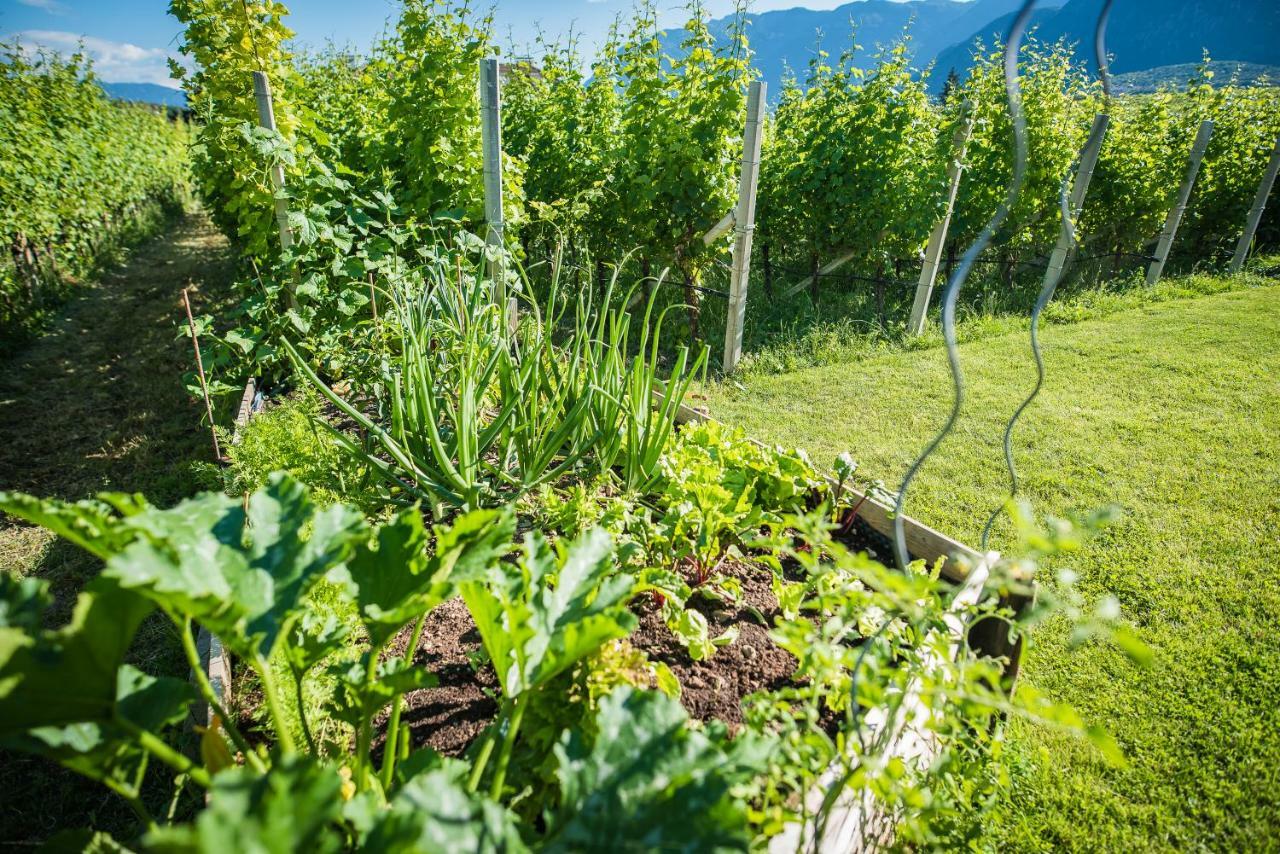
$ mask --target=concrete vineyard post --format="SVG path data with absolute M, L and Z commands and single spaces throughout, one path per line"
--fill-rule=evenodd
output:
M 486 243 L 500 253 L 503 249 L 505 227 L 502 191 L 501 97 L 500 65 L 498 57 L 489 57 L 480 61 L 480 78 L 484 195 L 486 226 Z M 508 300 L 504 268 L 499 261 L 494 261 L 489 271 L 495 285 L 495 301 L 507 314 L 509 324 L 514 326 L 515 318 L 514 300 Z
M 287 201 L 279 196 L 285 185 L 284 167 L 279 163 L 271 165 L 270 179 L 277 196 L 274 202 L 275 213 L 280 233 L 280 240 L 282 248 L 287 250 L 293 246 L 293 235 L 289 225 Z M 260 127 L 273 132 L 277 130 L 270 84 L 265 72 L 253 71 L 254 91 Z
M 1204 155 L 1212 135 L 1213 125 L 1212 120 L 1204 120 L 1200 126 L 1190 154 L 1186 174 L 1175 199 L 1175 203 L 1168 213 L 1164 227 L 1159 237 L 1153 260 L 1147 270 L 1146 285 L 1151 286 L 1157 283 L 1161 276 L 1182 217 L 1189 199 Z
M 1071 229 L 1064 226 L 1048 261 L 1043 283 L 1051 296 L 1062 275 L 1068 256 L 1075 244 L 1074 235 L 1074 224 L 1079 220 L 1092 176 L 1109 123 L 1109 115 L 1099 113 L 1095 118 L 1085 147 L 1082 151 L 1068 204 L 1068 211 L 1071 221 Z
M 747 296 L 751 252 L 755 221 L 756 197 L 761 158 L 762 127 L 766 86 L 762 81 L 751 82 L 748 90 L 746 123 L 744 132 L 738 201 L 733 217 L 735 234 L 723 364 L 724 374 L 732 373 L 741 357 L 743 329 Z
M 908 328 L 910 335 L 920 335 L 924 331 L 927 313 L 949 227 L 963 171 L 963 162 L 973 125 L 973 117 L 967 117 L 956 131 L 953 144 L 954 155 L 948 170 L 948 194 L 944 215 L 931 234 L 926 250 L 923 266 L 918 284 Z
M 1246 226 L 1237 245 L 1230 267 L 1231 274 L 1239 272 L 1246 259 L 1255 234 L 1280 168 L 1280 137 L 1277 138 L 1268 166 L 1264 174 L 1246 221 Z

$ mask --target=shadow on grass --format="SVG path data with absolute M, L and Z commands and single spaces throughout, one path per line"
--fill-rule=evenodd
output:
M 195 312 L 221 313 L 228 306 L 234 258 L 228 244 L 203 217 L 194 216 L 174 224 L 167 234 L 140 246 L 123 266 L 108 271 L 65 308 L 46 333 L 0 363 L 0 488 L 75 501 L 103 491 L 143 492 L 155 504 L 169 505 L 201 489 L 193 463 L 211 458 L 202 406 L 188 399 L 181 380 L 192 361 L 190 340 L 180 336 L 185 327 L 180 291 L 190 285 Z M 62 829 L 91 826 L 127 840 L 138 832 L 138 820 L 120 799 L 101 786 L 40 759 L 0 751 L 0 843 L 35 843 Z M 68 619 L 77 594 L 100 570 L 100 561 L 43 531 L 0 516 L 0 570 L 46 578 L 55 597 L 50 620 L 56 625 Z M 145 622 L 131 649 L 130 662 L 151 674 L 185 675 L 186 668 L 171 625 L 157 614 Z M 149 805 L 163 813 L 169 788 L 162 773 L 152 773 L 147 789 Z

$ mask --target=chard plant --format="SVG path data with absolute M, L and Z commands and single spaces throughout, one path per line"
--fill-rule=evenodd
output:
M 616 676 L 603 676 L 601 692 L 576 731 L 547 719 L 554 697 L 542 703 L 554 767 L 545 832 L 519 822 L 506 803 L 505 772 L 528 704 L 570 668 L 595 658 L 634 628 L 635 618 L 626 608 L 635 580 L 613 572 L 613 546 L 598 528 L 554 548 L 540 535 L 530 535 L 516 564 L 505 563 L 516 521 L 510 509 L 473 511 L 428 532 L 416 507 L 374 527 L 342 504 L 319 510 L 299 483 L 277 474 L 247 504 L 209 493 L 164 511 L 135 496 L 112 495 L 74 504 L 0 492 L 0 509 L 48 527 L 106 561 L 105 570 L 81 595 L 68 625 L 46 629 L 47 584 L 0 575 L 0 745 L 46 756 L 102 783 L 135 807 L 142 830 L 130 846 L 145 851 L 466 849 L 479 851 L 578 850 L 585 838 L 749 840 L 746 809 L 730 792 L 759 769 L 766 739 L 729 739 L 723 727 L 691 732 L 680 704 L 661 692 L 634 691 Z M 504 710 L 468 760 L 444 759 L 427 748 L 413 749 L 399 716 L 401 695 L 434 682 L 412 659 L 428 611 L 460 590 L 471 609 L 504 694 Z M 195 619 L 211 629 L 260 682 L 271 724 L 268 742 L 253 743 L 204 677 L 191 632 Z M 316 743 L 303 704 L 300 739 L 283 713 L 287 698 L 268 659 L 281 655 L 299 688 L 322 667 L 330 674 L 320 712 L 348 725 L 353 743 L 335 755 Z M 174 622 L 198 683 L 149 675 L 124 662 L 132 639 L 143 619 L 158 609 Z M 170 768 L 177 803 L 190 788 L 208 802 L 190 824 L 152 813 L 141 793 L 141 779 L 152 764 Z M 180 748 L 178 726 L 199 698 L 215 713 L 195 756 Z M 390 708 L 381 768 L 370 757 L 372 721 Z M 412 636 L 404 655 L 384 655 L 389 640 L 408 631 Z M 682 803 L 702 803 L 708 813 L 690 821 L 673 808 Z M 344 606 L 325 609 L 315 591 L 323 584 Z M 354 664 L 334 652 L 354 643 L 361 651 Z M 341 612 L 356 615 L 349 625 L 334 617 Z M 611 666 L 635 668 L 634 656 Z

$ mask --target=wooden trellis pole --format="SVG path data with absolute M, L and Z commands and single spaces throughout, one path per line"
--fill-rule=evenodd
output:
M 1240 271 L 1246 259 L 1266 204 L 1280 169 L 1280 138 L 1278 136 L 1267 168 L 1264 174 L 1246 221 L 1246 226 L 1237 245 L 1230 267 L 1230 272 L 1235 273 Z
M 927 313 L 938 271 L 963 171 L 963 163 L 973 126 L 973 117 L 967 117 L 956 131 L 953 142 L 954 155 L 948 170 L 948 194 L 944 216 L 939 222 L 930 236 L 908 326 L 909 335 L 919 335 L 923 333 L 926 323 Z
M 293 246 L 293 236 L 289 223 L 287 201 L 279 196 L 286 185 L 283 166 L 277 162 L 270 167 L 270 179 L 276 194 L 274 204 L 282 248 L 287 250 Z M 254 90 L 260 127 L 273 132 L 277 130 L 270 84 L 266 74 L 256 70 L 253 74 Z
M 1089 185 L 1099 156 L 1102 143 L 1109 125 L 1109 115 L 1097 114 L 1094 120 L 1086 146 L 1081 153 L 1068 204 L 1068 213 L 1073 225 L 1072 229 L 1063 228 L 1048 261 L 1043 284 L 1051 296 L 1061 277 L 1068 257 L 1075 244 L 1073 235 L 1074 225 L 1080 217 Z
M 747 99 L 747 111 L 737 205 L 733 214 L 734 242 L 723 363 L 724 374 L 732 372 L 741 358 L 743 329 L 749 279 L 750 260 L 755 222 L 756 199 L 761 158 L 762 129 L 766 84 L 760 81 L 750 83 Z
M 480 61 L 480 83 L 484 192 L 486 227 L 486 243 L 501 253 L 504 246 L 505 224 L 502 191 L 501 95 L 500 65 L 498 57 L 487 57 Z M 495 301 L 506 310 L 509 324 L 514 327 L 516 311 L 514 299 L 508 299 L 504 268 L 499 261 L 493 261 L 489 271 L 495 285 Z
M 1148 268 L 1146 278 L 1146 285 L 1151 286 L 1157 283 L 1161 276 L 1178 228 L 1189 199 L 1204 155 L 1212 135 L 1213 123 L 1210 119 L 1201 123 L 1190 154 L 1186 174 L 1176 196 L 1174 204 L 1168 213 L 1164 227 L 1159 237 L 1152 262 Z

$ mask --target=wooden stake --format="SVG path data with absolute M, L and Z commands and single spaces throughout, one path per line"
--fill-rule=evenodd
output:
M 922 272 L 919 280 L 908 327 L 909 335 L 922 335 L 926 324 L 927 313 L 938 271 L 963 171 L 963 163 L 973 126 L 973 117 L 966 117 L 956 132 L 953 141 L 954 156 L 948 168 L 948 193 L 944 216 L 935 227 L 927 244 Z
M 288 218 L 288 204 L 286 200 L 279 197 L 285 185 L 284 167 L 277 162 L 270 167 L 270 178 L 277 197 L 274 201 L 275 212 L 280 235 L 281 247 L 286 250 L 292 247 L 294 241 Z M 269 80 L 264 72 L 253 71 L 254 90 L 259 120 L 259 126 L 273 132 L 277 130 L 271 90 Z
M 1175 199 L 1175 203 L 1168 213 L 1164 227 L 1159 237 L 1153 260 L 1148 269 L 1146 277 L 1146 285 L 1151 286 L 1156 284 L 1161 276 L 1182 217 L 1189 199 L 1204 155 L 1212 135 L 1213 125 L 1212 120 L 1204 120 L 1200 126 L 1189 157 L 1186 174 Z
M 503 248 L 505 227 L 502 190 L 501 95 L 500 67 L 498 57 L 488 57 L 480 61 L 480 78 L 484 195 L 486 226 L 486 243 L 501 252 Z M 508 299 L 504 270 L 500 262 L 496 261 L 490 266 L 490 273 L 495 285 L 495 298 L 498 306 L 505 306 L 509 325 L 514 328 L 516 321 L 516 307 L 514 299 Z
M 766 83 L 755 81 L 750 84 L 747 99 L 747 111 L 738 200 L 734 216 L 735 240 L 734 244 L 724 354 L 722 369 L 727 374 L 733 371 L 741 357 L 743 332 L 750 266 L 750 259 L 755 222 L 756 195 L 761 158 L 761 143 Z
M 785 299 L 801 292 L 806 287 L 814 286 L 821 277 L 829 275 L 837 270 L 855 257 L 856 251 L 850 251 L 841 255 L 832 261 L 813 271 L 808 279 L 803 280 L 793 285 L 781 295 Z M 813 258 L 814 266 L 816 266 L 816 258 Z
M 189 328 L 195 354 L 197 369 L 207 413 L 210 425 L 215 461 L 221 463 L 222 457 L 216 431 L 212 407 L 203 366 L 196 328 L 189 300 L 188 289 L 184 288 L 182 292 L 183 301 L 189 324 Z
M 1068 212 L 1073 227 L 1067 228 L 1065 222 L 1047 265 L 1043 285 L 1051 296 L 1060 280 L 1069 254 L 1074 245 L 1074 225 L 1079 219 L 1092 175 L 1098 159 L 1102 143 L 1109 125 L 1109 116 L 1099 113 L 1095 118 L 1087 142 L 1081 154 L 1068 205 Z
M 1246 226 L 1237 245 L 1230 267 L 1231 274 L 1239 272 L 1245 261 L 1273 186 L 1280 168 L 1280 138 L 1278 136 L 1267 168 L 1264 174 L 1246 221 Z

